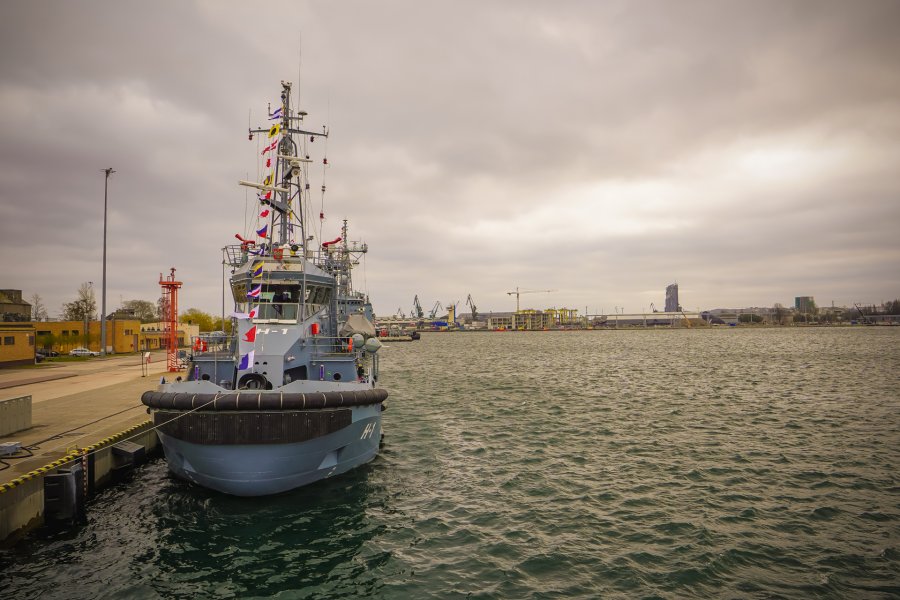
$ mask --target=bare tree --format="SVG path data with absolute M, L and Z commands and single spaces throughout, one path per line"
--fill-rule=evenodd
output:
M 780 325 L 784 325 L 784 322 L 787 315 L 787 312 L 784 307 L 781 303 L 774 303 L 774 321 Z
M 157 302 L 157 318 L 158 322 L 163 322 L 167 318 L 168 310 L 168 299 L 165 295 L 161 295 Z
M 79 287 L 77 299 L 62 306 L 62 316 L 64 320 L 73 321 L 85 321 L 96 320 L 96 315 L 97 305 L 93 289 L 91 282 L 85 282 Z
M 32 311 L 31 318 L 32 321 L 46 321 L 48 318 L 48 314 L 39 294 L 35 293 L 31 298 Z

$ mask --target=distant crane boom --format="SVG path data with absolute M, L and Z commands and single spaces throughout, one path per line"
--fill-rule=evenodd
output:
M 439 301 L 436 301 L 435 305 L 434 306 L 429 314 L 429 319 L 434 319 L 436 315 L 438 310 L 442 309 L 443 307 Z
M 414 309 L 412 313 L 416 318 L 420 319 L 424 318 L 424 312 L 422 308 L 421 304 L 417 295 L 415 295 L 414 300 Z
M 471 310 L 472 319 L 473 323 L 477 318 L 477 308 L 470 293 L 467 298 L 466 304 L 470 306 Z
M 874 324 L 874 320 L 870 321 L 866 314 L 864 314 L 858 303 L 854 303 L 854 306 L 859 314 L 861 318 L 862 323 L 865 325 Z
M 550 293 L 558 290 L 521 290 L 517 287 L 515 291 L 507 292 L 508 295 L 515 295 L 517 304 L 516 307 L 516 312 L 519 312 L 520 310 L 519 298 L 520 294 L 537 293 Z

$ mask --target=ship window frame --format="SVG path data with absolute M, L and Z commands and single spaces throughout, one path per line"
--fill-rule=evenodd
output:
M 248 287 L 246 281 L 236 281 L 231 284 L 234 301 L 238 303 L 244 303 L 248 302 L 247 293 Z

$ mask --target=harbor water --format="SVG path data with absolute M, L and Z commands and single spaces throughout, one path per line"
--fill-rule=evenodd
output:
M 389 389 L 383 450 L 376 460 L 348 474 L 272 498 L 233 498 L 174 479 L 161 458 L 144 465 L 127 484 L 107 488 L 91 504 L 85 524 L 65 531 L 40 531 L 0 553 L 0 594 L 5 598 L 557 598 L 897 598 L 900 586 L 900 327 L 719 329 L 425 334 L 417 342 L 389 344 L 381 351 L 382 385 Z

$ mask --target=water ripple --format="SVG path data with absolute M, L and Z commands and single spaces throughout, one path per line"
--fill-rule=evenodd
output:
M 280 496 L 254 500 L 225 497 L 171 478 L 160 460 L 143 467 L 130 485 L 107 489 L 92 508 L 89 524 L 75 531 L 37 534 L 0 555 L 0 592 L 22 598 L 265 598 L 442 598 L 673 597 L 884 598 L 900 596 L 900 483 L 896 475 L 900 457 L 900 328 L 693 330 L 478 334 L 427 334 L 418 342 L 385 347 L 382 382 L 391 392 L 385 417 L 386 444 L 376 461 L 347 475 Z

